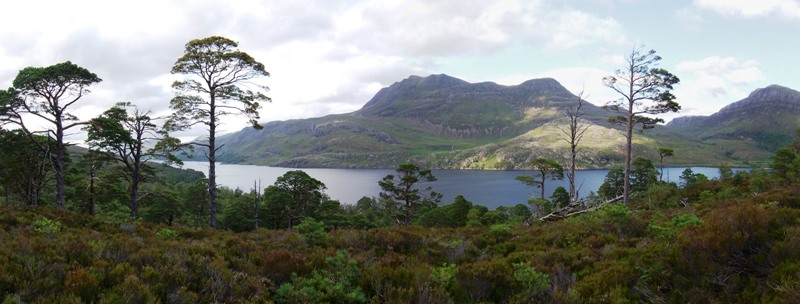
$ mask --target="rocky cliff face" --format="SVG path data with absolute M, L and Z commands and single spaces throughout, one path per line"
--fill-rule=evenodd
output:
M 686 127 L 698 124 L 708 118 L 708 116 L 684 116 L 682 117 L 675 118 L 668 123 L 667 124 L 668 127 Z

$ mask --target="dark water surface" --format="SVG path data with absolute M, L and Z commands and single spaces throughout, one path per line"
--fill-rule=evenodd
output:
M 241 189 L 246 191 L 253 188 L 254 181 L 261 180 L 262 189 L 272 185 L 278 177 L 291 170 L 302 170 L 312 177 L 322 181 L 327 187 L 326 194 L 344 204 L 353 204 L 363 196 L 378 196 L 380 189 L 377 182 L 388 174 L 395 174 L 394 170 L 388 169 L 300 169 L 247 165 L 221 164 L 217 163 L 217 183 L 222 186 Z M 535 171 L 497 171 L 475 170 L 434 170 L 433 174 L 438 180 L 434 182 L 423 184 L 423 186 L 431 186 L 433 190 L 443 194 L 442 203 L 450 203 L 456 195 L 462 195 L 468 200 L 474 203 L 484 205 L 491 209 L 501 206 L 512 206 L 519 203 L 525 204 L 530 197 L 540 195 L 540 189 L 525 185 L 514 179 L 520 175 L 534 175 Z M 578 170 L 576 174 L 576 182 L 580 195 L 584 196 L 591 191 L 597 192 L 609 170 Z M 687 167 L 665 168 L 664 179 L 678 182 L 678 178 Z M 558 181 L 547 181 L 545 185 L 545 195 L 549 196 L 559 185 L 568 189 L 569 182 L 565 179 Z M 691 167 L 694 173 L 701 173 L 711 178 L 718 177 L 718 169 L 711 167 Z M 207 173 L 209 165 L 205 162 L 189 161 L 182 167 Z

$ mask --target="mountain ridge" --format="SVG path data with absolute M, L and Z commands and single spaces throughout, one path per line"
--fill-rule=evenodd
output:
M 675 131 L 685 134 L 689 137 L 699 140 L 723 144 L 727 141 L 733 140 L 750 142 L 768 152 L 773 152 L 779 147 L 788 144 L 794 140 L 796 130 L 800 125 L 800 92 L 784 86 L 774 84 L 763 88 L 756 89 L 746 97 L 724 107 L 717 112 L 708 116 L 700 116 L 680 117 L 673 120 L 665 126 Z
M 218 160 L 225 162 L 291 167 L 366 168 L 393 168 L 402 163 L 413 162 L 433 168 L 454 169 L 528 169 L 529 161 L 539 156 L 566 162 L 567 148 L 561 131 L 566 127 L 562 112 L 577 105 L 578 98 L 553 78 L 533 79 L 511 86 L 488 82 L 472 83 L 444 74 L 426 76 L 411 76 L 379 90 L 362 108 L 353 112 L 320 117 L 266 123 L 263 130 L 247 129 L 218 137 L 218 141 L 226 146 Z M 657 147 L 671 147 L 694 153 L 680 153 L 666 161 L 673 165 L 718 165 L 720 161 L 743 165 L 753 160 L 763 161 L 762 148 L 744 142 L 735 158 L 728 149 L 729 143 L 709 142 L 684 131 L 697 131 L 688 122 L 706 120 L 701 117 L 677 118 L 669 124 L 643 133 L 634 137 L 636 155 L 658 160 Z M 607 122 L 611 112 L 584 101 L 584 123 L 590 126 L 590 136 L 582 143 L 578 166 L 582 168 L 607 168 L 621 162 L 624 133 Z M 775 95 L 769 90 L 757 94 Z

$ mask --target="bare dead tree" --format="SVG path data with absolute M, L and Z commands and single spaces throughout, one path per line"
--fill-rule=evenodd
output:
M 577 102 L 575 107 L 566 109 L 562 112 L 567 121 L 568 124 L 566 128 L 559 128 L 565 136 L 563 140 L 569 144 L 570 148 L 570 162 L 569 169 L 567 172 L 567 176 L 570 184 L 569 189 L 570 203 L 577 201 L 576 185 L 575 181 L 576 161 L 578 149 L 577 148 L 585 133 L 589 129 L 590 125 L 581 120 L 581 117 L 585 115 L 585 112 L 581 109 L 584 102 L 584 91 L 581 91 L 577 96 Z

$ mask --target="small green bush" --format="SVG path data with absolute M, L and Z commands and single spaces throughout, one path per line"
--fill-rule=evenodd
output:
M 177 238 L 179 234 L 175 231 L 167 228 L 163 228 L 156 232 L 156 237 L 157 237 L 162 240 L 173 239 Z
M 443 287 L 446 289 L 451 290 L 454 286 L 455 282 L 456 270 L 456 265 L 452 264 L 444 263 L 441 267 L 437 267 L 432 269 L 431 274 L 431 280 L 435 285 Z
M 331 242 L 331 238 L 325 230 L 325 223 L 321 221 L 316 220 L 313 218 L 307 218 L 295 227 L 296 231 L 300 234 L 302 240 L 306 242 L 310 246 L 327 246 Z
M 62 224 L 58 221 L 54 221 L 46 218 L 34 221 L 34 231 L 41 233 L 50 234 L 58 233 L 61 229 Z
M 543 300 L 550 288 L 550 279 L 547 274 L 536 271 L 529 263 L 523 262 L 512 264 L 513 268 L 513 276 L 516 282 L 522 286 L 524 290 L 531 299 L 536 299 Z

